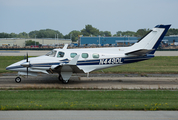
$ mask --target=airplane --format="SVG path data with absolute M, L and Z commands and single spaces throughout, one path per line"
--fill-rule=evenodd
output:
M 67 49 L 68 45 L 66 43 L 62 49 L 54 49 L 45 55 L 41 56 L 28 58 L 28 52 L 27 54 L 27 58 L 6 67 L 6 70 L 17 71 L 18 71 L 18 77 L 15 78 L 15 82 L 20 83 L 21 81 L 21 75 L 29 75 L 34 76 L 32 75 L 37 75 L 37 73 L 42 73 L 49 74 L 58 73 L 59 75 L 58 79 L 63 83 L 66 84 L 68 83 L 70 78 L 73 73 L 85 73 L 89 74 L 90 72 L 103 69 L 130 63 L 137 62 L 150 59 L 154 57 L 154 54 L 163 38 L 167 32 L 171 25 L 157 25 L 148 33 L 143 37 L 136 43 L 131 46 L 127 47 L 119 47 L 97 48 L 91 48 L 71 49 Z

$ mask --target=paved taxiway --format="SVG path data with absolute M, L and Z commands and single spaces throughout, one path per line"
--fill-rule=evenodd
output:
M 114 76 L 110 76 L 108 73 L 107 77 L 103 75 L 101 78 L 102 74 L 100 77 L 92 77 L 86 78 L 88 77 L 73 76 L 70 78 L 70 82 L 67 84 L 62 84 L 62 82 L 58 80 L 57 76 L 59 76 L 57 74 L 47 75 L 41 74 L 41 75 L 34 77 L 29 76 L 28 78 L 24 77 L 22 77 L 22 79 L 21 83 L 16 83 L 14 79 L 15 79 L 16 76 L 0 76 L 0 89 L 13 88 L 23 89 L 28 88 L 48 88 L 77 89 L 109 89 L 107 90 L 114 89 L 162 89 L 177 90 L 178 88 L 178 76 L 170 76 L 164 77 L 166 76 L 158 77 L 126 77 Z
M 3 120 L 178 120 L 178 112 L 176 111 L 87 111 L 72 111 L 74 110 L 68 111 L 69 110 L 63 111 L 59 110 L 55 111 L 51 110 L 49 111 L 0 111 L 0 119 Z

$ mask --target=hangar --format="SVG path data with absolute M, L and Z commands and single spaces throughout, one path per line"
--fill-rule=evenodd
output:
M 83 37 L 79 37 L 78 44 L 80 46 L 92 46 L 90 45 L 105 46 L 107 45 L 112 46 L 128 46 L 133 44 L 137 42 L 140 38 L 141 37 L 102 37 L 104 36 L 100 37 L 101 36 L 93 37 L 89 37 L 81 36 Z M 165 44 L 172 45 L 178 45 L 178 35 L 173 35 L 169 36 L 165 36 L 163 39 L 163 43 Z

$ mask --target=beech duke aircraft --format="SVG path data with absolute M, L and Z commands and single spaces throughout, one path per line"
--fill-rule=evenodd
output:
M 147 60 L 154 57 L 154 54 L 163 38 L 167 32 L 171 25 L 157 25 L 146 35 L 136 43 L 134 45 L 127 47 L 122 47 L 100 48 L 96 48 L 74 49 L 67 49 L 68 44 L 64 46 L 63 49 L 54 49 L 50 52 L 45 55 L 37 57 L 28 58 L 28 54 L 27 53 L 27 58 L 26 60 L 22 60 L 7 67 L 6 70 L 17 71 L 19 71 L 18 72 L 18 77 L 14 78 L 17 83 L 21 82 L 21 78 L 19 76 L 21 75 L 37 75 L 37 73 L 43 73 L 47 74 L 54 73 L 58 73 L 59 75 L 58 79 L 62 81 L 64 83 L 68 83 L 70 78 L 73 73 L 88 73 L 92 71 L 99 70 L 107 68 L 126 64 L 140 61 Z

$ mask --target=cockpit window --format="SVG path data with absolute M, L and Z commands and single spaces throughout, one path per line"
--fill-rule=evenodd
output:
M 50 52 L 46 54 L 46 56 L 55 57 L 57 51 L 54 50 L 50 51 Z
M 57 57 L 64 57 L 64 55 L 65 53 L 60 51 L 59 53 L 58 51 Z

